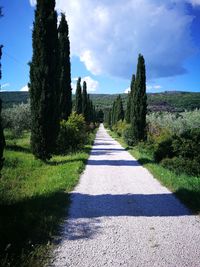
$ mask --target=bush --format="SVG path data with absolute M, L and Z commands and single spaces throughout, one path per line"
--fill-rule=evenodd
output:
M 130 146 L 136 145 L 137 143 L 137 141 L 133 139 L 133 136 L 132 129 L 131 125 L 128 125 L 124 131 L 123 134 L 123 138 L 126 143 Z
M 155 147 L 154 155 L 154 159 L 156 162 L 160 162 L 162 159 L 167 158 L 172 158 L 174 155 L 172 144 L 172 138 L 168 138 L 164 140 L 159 143 L 158 144 L 156 148 Z
M 60 126 L 60 131 L 57 142 L 57 153 L 59 153 L 64 154 L 70 152 L 68 151 L 73 151 L 81 148 L 87 142 L 88 136 L 87 132 L 86 131 L 86 126 L 85 121 L 83 115 L 79 115 L 74 112 L 73 112 L 68 119 L 68 121 L 61 121 Z
M 198 160 L 193 160 L 187 159 L 180 157 L 175 157 L 171 159 L 164 159 L 161 161 L 161 165 L 164 167 L 165 167 L 179 175 L 183 173 L 185 173 L 189 175 L 200 176 L 200 162 L 196 161 Z
M 124 119 L 124 121 L 123 121 L 122 120 L 118 121 L 112 128 L 114 132 L 115 131 L 120 137 L 123 136 L 124 132 L 127 128 L 128 127 Z
M 175 136 L 173 142 L 173 149 L 176 156 L 181 156 L 181 157 L 193 160 L 196 160 L 200 162 L 200 129 L 192 129 L 184 132 L 180 135 L 179 136 Z
M 30 103 L 25 104 L 21 103 L 23 104 L 15 105 L 12 108 L 4 109 L 2 112 L 3 127 L 11 130 L 12 135 L 17 138 L 18 137 L 22 136 L 24 130 L 25 132 L 25 130 L 29 131 L 31 127 L 31 118 Z

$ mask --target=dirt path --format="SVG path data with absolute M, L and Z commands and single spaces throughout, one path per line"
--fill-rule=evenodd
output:
M 138 267 L 145 266 L 196 267 L 200 267 L 200 221 L 199 217 L 191 215 L 189 211 L 164 187 L 159 184 L 146 169 L 139 165 L 136 160 L 115 141 L 110 137 L 101 125 L 96 138 L 94 146 L 85 171 L 82 176 L 79 184 L 71 195 L 72 202 L 68 219 L 63 227 L 63 232 L 62 241 L 54 253 L 54 258 L 51 266 L 67 266 L 86 267 L 111 266 L 115 267 L 122 266 Z

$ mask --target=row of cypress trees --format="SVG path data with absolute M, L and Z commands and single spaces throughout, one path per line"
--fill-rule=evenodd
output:
M 30 64 L 30 83 L 29 85 L 30 91 L 32 128 L 31 129 L 31 146 L 33 154 L 38 158 L 45 161 L 51 158 L 51 156 L 55 149 L 56 141 L 59 131 L 59 126 L 60 120 L 67 119 L 71 112 L 72 107 L 71 92 L 70 54 L 70 46 L 68 34 L 68 26 L 64 14 L 61 15 L 61 19 L 59 27 L 57 29 L 57 13 L 55 10 L 55 0 L 38 0 L 35 12 L 35 18 L 32 37 L 33 53 L 32 60 Z
M 133 73 L 130 87 L 130 91 L 128 95 L 127 105 L 125 115 L 124 113 L 122 100 L 120 94 L 116 99 L 113 104 L 112 109 L 105 111 L 105 121 L 108 125 L 113 126 L 119 121 L 125 119 L 126 123 L 130 124 L 129 135 L 133 142 L 145 141 L 147 136 L 146 129 L 146 122 L 147 106 L 146 83 L 146 74 L 145 61 L 143 56 L 139 53 L 136 76 Z
M 81 78 L 79 77 L 77 81 L 76 93 L 75 104 L 75 111 L 77 114 L 81 114 L 84 116 L 86 123 L 95 122 L 96 118 L 96 112 L 95 107 L 87 92 L 87 84 L 84 80 L 83 83 L 83 87 L 82 89 L 81 82 Z

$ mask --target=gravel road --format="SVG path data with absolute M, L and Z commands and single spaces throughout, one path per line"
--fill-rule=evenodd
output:
M 71 194 L 72 201 L 68 217 L 63 227 L 63 231 L 61 241 L 54 253 L 50 266 L 90 267 L 111 266 L 115 267 L 122 266 L 132 267 L 155 266 L 185 267 L 183 266 L 200 267 L 200 218 L 191 214 L 189 210 L 179 202 L 171 192 L 160 184 L 146 169 L 139 165 L 137 161 L 124 149 L 114 140 L 109 136 L 101 124 L 86 168 L 80 179 L 80 183 Z

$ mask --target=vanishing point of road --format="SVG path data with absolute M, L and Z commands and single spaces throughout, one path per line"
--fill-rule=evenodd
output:
M 56 250 L 50 266 L 89 267 L 114 266 L 137 267 L 157 267 L 161 266 L 166 267 L 200 267 L 200 218 L 191 214 L 191 213 L 169 190 L 164 187 L 123 148 L 121 147 L 119 143 L 111 138 L 102 125 L 101 125 L 96 137 L 92 151 L 85 170 L 81 177 L 79 184 L 71 194 L 71 204 L 68 218 L 63 226 L 62 239 Z

